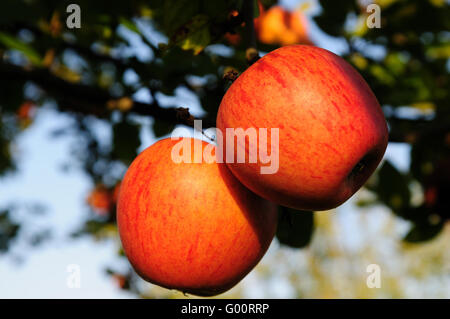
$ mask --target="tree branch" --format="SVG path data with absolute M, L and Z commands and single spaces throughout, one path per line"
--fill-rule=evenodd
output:
M 254 0 L 244 0 L 243 9 L 244 18 L 246 31 L 247 43 L 249 44 L 249 48 L 253 48 L 255 49 L 257 48 L 255 31 L 254 24 Z
M 108 101 L 117 99 L 109 94 L 106 90 L 100 88 L 82 84 L 69 82 L 58 77 L 53 74 L 48 70 L 43 68 L 25 68 L 13 65 L 0 61 L 0 73 L 9 79 L 16 80 L 29 80 L 35 83 L 58 101 L 59 107 L 62 111 L 72 112 L 87 115 L 94 115 L 98 117 L 107 117 L 111 111 L 107 106 Z M 188 109 L 176 107 L 161 107 L 155 99 L 151 104 L 133 101 L 131 107 L 127 112 L 150 116 L 156 119 L 165 121 L 169 123 L 187 125 L 193 127 L 193 118 Z M 208 119 L 201 119 L 203 122 L 203 127 L 214 127 L 215 123 Z
M 40 87 L 56 100 L 61 111 L 71 112 L 86 115 L 92 115 L 103 118 L 108 116 L 111 111 L 107 105 L 109 101 L 118 99 L 105 90 L 97 87 L 76 83 L 72 83 L 62 79 L 51 73 L 48 69 L 40 68 L 25 68 L 0 61 L 0 73 L 5 77 L 12 80 L 31 81 Z M 436 131 L 450 130 L 449 126 L 435 125 L 432 120 L 422 119 L 405 119 L 394 116 L 387 116 L 387 120 L 391 124 L 391 128 L 389 140 L 393 142 L 414 143 L 420 136 Z M 175 124 L 183 124 L 193 128 L 195 119 L 189 112 L 188 108 L 174 107 L 161 107 L 155 99 L 152 103 L 145 103 L 132 101 L 132 106 L 127 112 L 154 117 L 156 119 Z M 202 118 L 202 125 L 204 128 L 215 127 L 215 123 L 212 119 Z
M 450 119 L 440 118 L 439 121 L 423 118 L 411 119 L 401 118 L 394 115 L 386 117 L 390 125 L 389 140 L 391 142 L 397 142 L 413 144 L 420 139 L 425 137 L 430 138 L 433 136 L 441 136 L 450 131 L 450 124 L 448 124 Z
M 254 0 L 244 0 L 243 9 L 244 18 L 245 24 L 245 32 L 248 45 L 246 52 L 246 56 L 247 62 L 251 65 L 259 59 L 259 54 L 257 48 L 257 44 L 254 23 Z

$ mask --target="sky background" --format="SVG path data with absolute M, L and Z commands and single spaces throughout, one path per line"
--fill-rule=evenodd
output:
M 0 298 L 133 298 L 133 295 L 119 289 L 111 277 L 103 271 L 106 266 L 126 267 L 126 264 L 118 264 L 116 250 L 119 244 L 111 240 L 96 242 L 89 238 L 73 240 L 68 235 L 75 230 L 89 213 L 85 200 L 93 186 L 88 178 L 82 171 L 77 169 L 63 170 L 67 163 L 75 162 L 70 157 L 70 150 L 76 141 L 75 136 L 66 135 L 55 139 L 50 136 L 53 131 L 71 124 L 71 118 L 54 110 L 49 105 L 39 109 L 33 125 L 20 135 L 15 146 L 18 160 L 18 169 L 16 174 L 0 179 L 0 208 L 17 201 L 26 205 L 33 202 L 45 204 L 46 213 L 37 219 L 20 210 L 14 217 L 20 220 L 30 218 L 26 225 L 30 230 L 45 227 L 52 229 L 52 238 L 38 247 L 31 247 L 21 240 L 15 243 L 7 255 L 0 255 Z M 352 228 L 354 216 L 357 212 L 350 202 L 338 208 L 339 222 L 344 229 L 343 233 L 348 245 L 357 245 L 359 233 Z M 402 170 L 407 170 L 409 163 L 409 146 L 390 143 L 385 157 Z M 326 36 L 310 21 L 312 40 L 318 45 L 338 54 L 347 47 L 343 42 Z M 263 284 L 253 272 L 240 283 L 248 297 L 262 297 Z M 195 115 L 201 112 L 197 98 L 185 90 L 178 90 L 176 100 L 181 105 L 189 105 Z M 276 283 L 270 287 L 272 297 L 289 297 L 293 293 L 289 284 L 280 276 L 275 278 Z M 72 264 L 80 265 L 81 288 L 68 288 L 67 281 L 70 274 L 67 267 Z M 150 129 L 151 119 L 144 120 L 141 150 L 151 145 L 155 140 Z M 144 61 L 151 58 L 151 53 L 135 40 L 131 53 Z M 264 258 L 272 258 L 279 245 L 275 241 Z M 107 136 L 111 132 L 98 122 L 98 133 Z M 136 98 L 147 102 L 151 97 L 143 90 Z M 292 9 L 300 2 L 297 1 L 282 1 L 283 5 Z M 150 32 L 149 37 L 154 42 L 162 41 L 160 36 Z M 313 13 L 319 8 L 314 8 L 309 12 Z M 164 98 L 160 97 L 163 105 Z

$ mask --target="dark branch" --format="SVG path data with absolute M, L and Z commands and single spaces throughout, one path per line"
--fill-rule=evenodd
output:
M 254 24 L 254 0 L 244 0 L 243 9 L 243 10 L 245 25 L 246 32 L 247 42 L 249 44 L 249 48 L 253 48 L 255 49 L 257 48 L 255 31 Z
M 109 115 L 111 111 L 107 106 L 109 101 L 118 99 L 110 94 L 106 90 L 88 85 L 69 82 L 54 75 L 48 70 L 43 68 L 25 68 L 13 65 L 0 61 L 0 73 L 5 77 L 12 80 L 28 80 L 33 82 L 39 86 L 57 101 L 61 110 L 71 112 L 87 115 L 94 115 L 98 117 L 105 117 Z M 175 124 L 184 124 L 193 127 L 193 118 L 185 108 L 171 107 L 161 107 L 156 100 L 151 104 L 133 101 L 131 107 L 127 112 L 150 116 L 160 120 Z M 201 119 L 204 128 L 216 126 L 211 120 Z
M 243 8 L 243 12 L 245 24 L 245 30 L 246 38 L 248 45 L 246 52 L 246 58 L 249 65 L 253 64 L 255 62 L 259 59 L 259 54 L 257 48 L 257 44 L 254 23 L 254 0 L 244 0 Z
M 391 142 L 397 142 L 413 144 L 420 139 L 427 138 L 436 138 L 436 136 L 442 136 L 450 131 L 450 124 L 448 124 L 450 119 L 443 118 L 439 118 L 439 120 L 432 120 L 421 117 L 422 118 L 411 119 L 403 118 L 393 115 L 395 116 L 387 116 L 387 119 L 390 125 L 389 140 Z

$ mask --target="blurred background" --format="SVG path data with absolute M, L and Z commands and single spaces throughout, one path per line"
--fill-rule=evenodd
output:
M 191 125 L 191 116 L 203 119 L 203 128 L 214 127 L 217 108 L 230 82 L 230 72 L 243 72 L 249 65 L 250 23 L 253 19 L 260 56 L 280 46 L 298 43 L 323 47 L 345 58 L 364 76 L 382 105 L 390 130 L 390 142 L 384 159 L 374 176 L 350 201 L 333 211 L 300 213 L 281 208 L 278 234 L 263 260 L 238 286 L 218 297 L 275 298 L 450 298 L 450 11 L 450 0 L 315 1 L 311 0 L 254 1 L 252 11 L 247 0 L 168 0 L 90 1 L 1 0 L 0 9 L 0 298 L 184 298 L 191 297 L 144 282 L 131 269 L 122 251 L 115 221 L 115 202 L 121 178 L 135 156 L 158 139 L 168 136 L 175 127 Z M 381 288 L 369 288 L 367 284 L 371 263 L 380 266 Z M 81 10 L 79 22 L 67 7 L 75 2 Z M 375 9 L 367 10 L 369 4 L 376 4 Z

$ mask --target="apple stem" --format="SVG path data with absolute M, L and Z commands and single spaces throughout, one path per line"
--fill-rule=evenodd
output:
M 238 77 L 239 76 L 239 72 L 235 69 L 233 68 L 229 68 L 225 70 L 223 77 L 223 79 L 230 82 L 234 82 Z
M 195 124 L 194 126 L 194 121 L 197 119 L 192 115 L 191 115 L 188 108 L 187 108 L 180 107 L 176 109 L 177 113 L 176 112 L 177 122 L 178 122 L 186 125 L 192 127 L 200 132 L 208 139 L 213 142 L 215 142 L 215 139 L 207 135 L 203 129 L 202 129 L 197 128 Z

